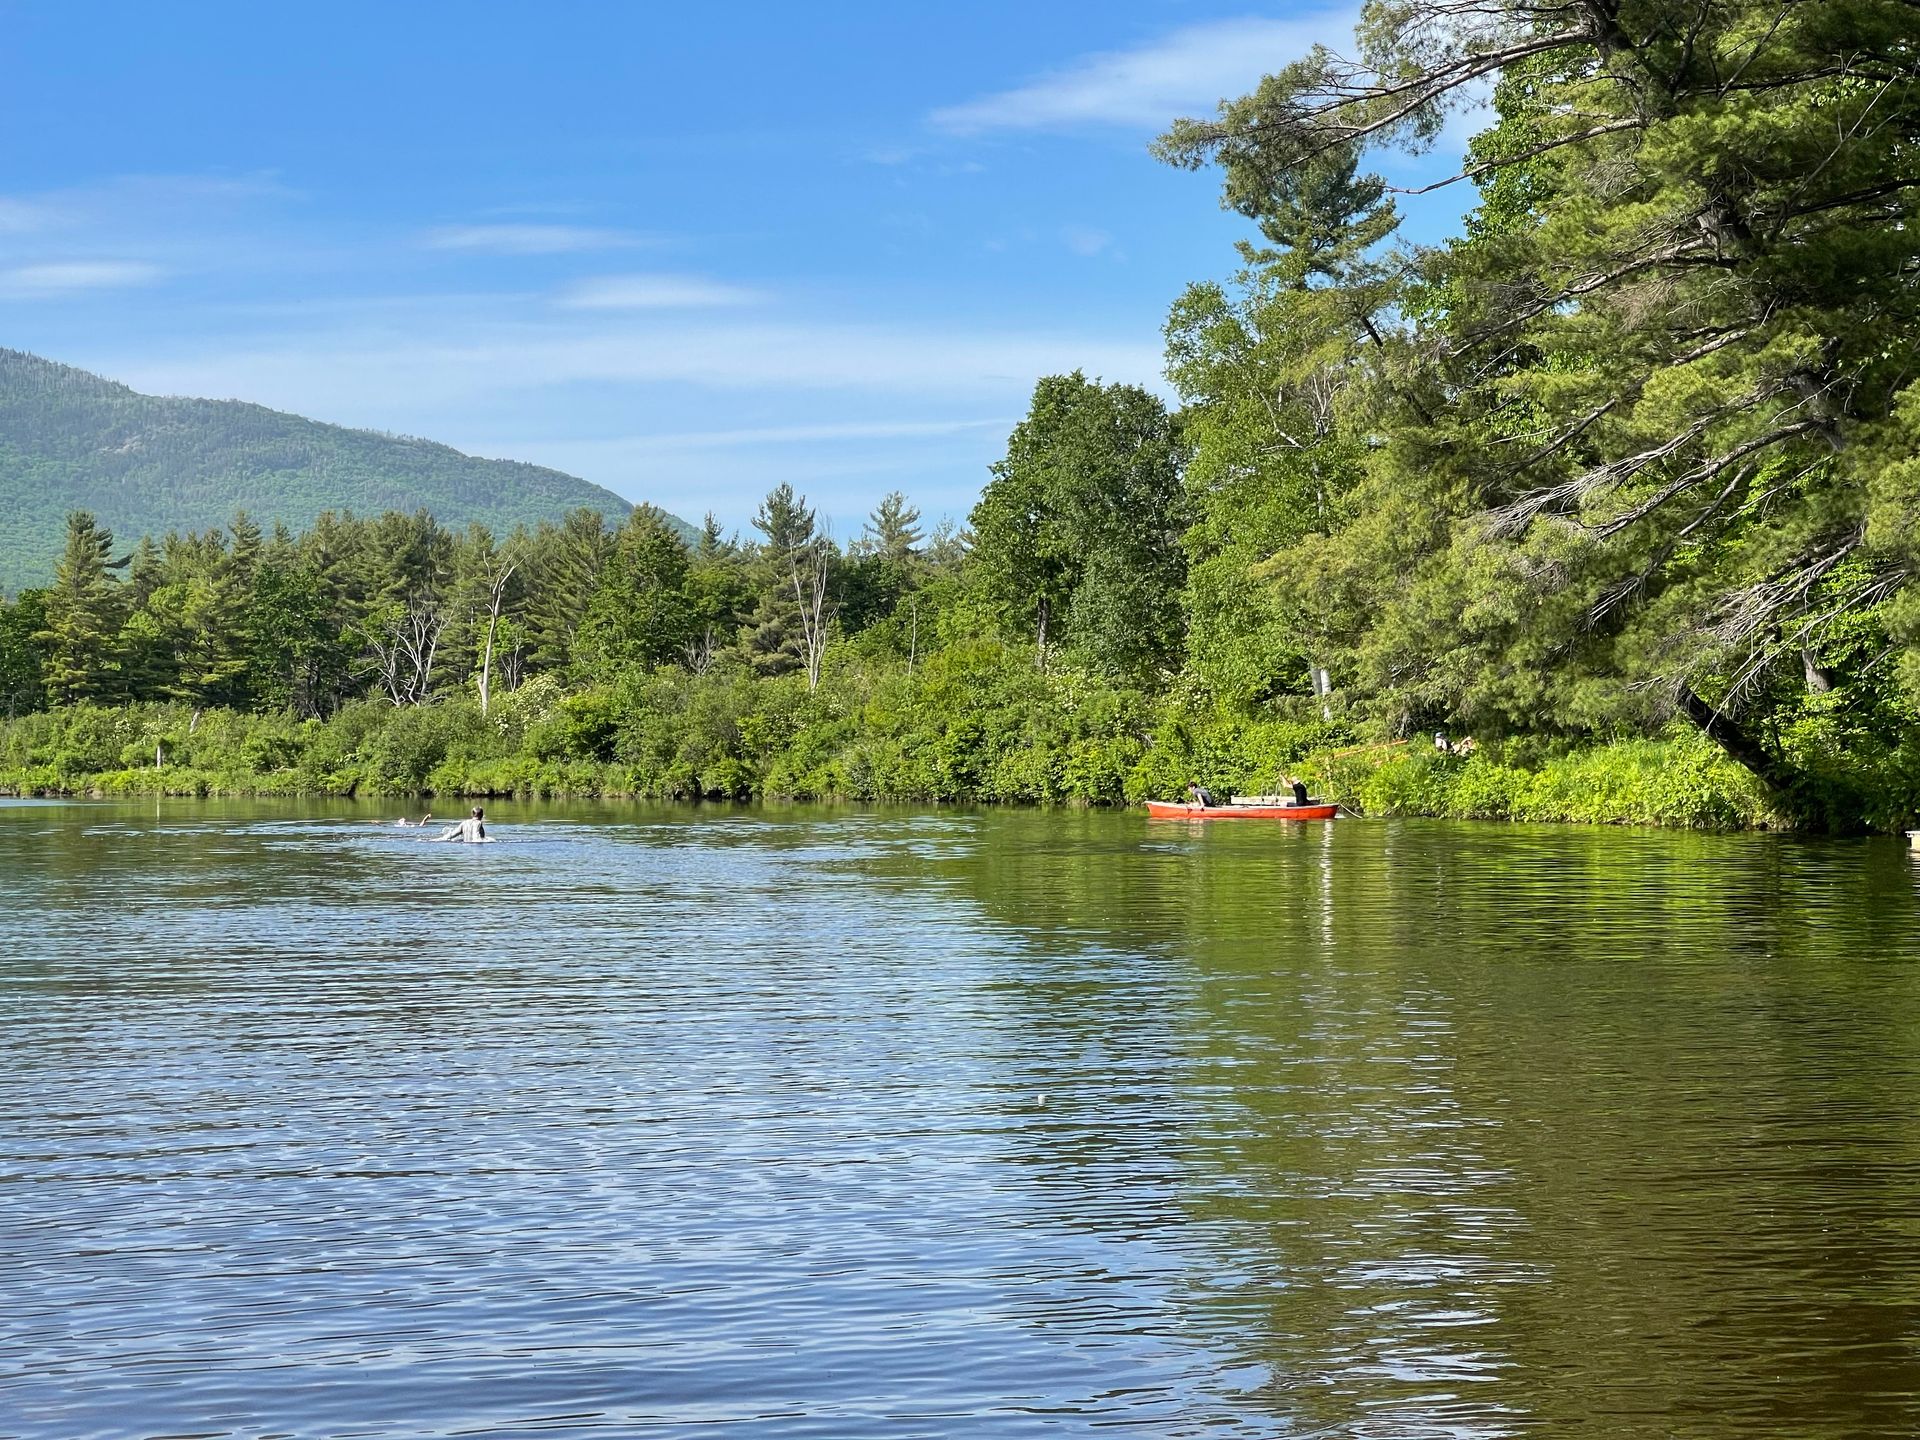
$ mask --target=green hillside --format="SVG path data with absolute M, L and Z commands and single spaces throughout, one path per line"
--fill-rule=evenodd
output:
M 501 532 L 585 506 L 621 519 L 632 507 L 613 493 L 570 475 L 528 464 L 471 457 L 441 444 L 324 424 L 239 401 L 152 397 L 87 372 L 0 348 L 0 593 L 46 581 L 62 543 L 66 513 L 89 509 L 128 546 L 142 534 L 221 526 L 242 508 L 264 525 L 278 520 L 300 530 L 326 509 L 364 514 L 425 508 L 449 528 L 482 521 Z

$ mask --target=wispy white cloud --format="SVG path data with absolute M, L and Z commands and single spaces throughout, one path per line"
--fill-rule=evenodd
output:
M 114 289 L 151 284 L 164 274 L 158 266 L 142 262 L 116 261 L 67 261 L 18 266 L 0 271 L 0 299 L 48 299 L 105 289 Z
M 641 310 L 734 307 L 756 303 L 763 298 L 757 291 L 700 277 L 666 274 L 631 274 L 591 278 L 577 283 L 560 294 L 559 303 L 566 308 L 585 310 Z
M 928 120 L 935 128 L 962 136 L 996 131 L 1063 129 L 1090 126 L 1161 128 L 1180 115 L 1211 113 L 1220 100 L 1247 92 L 1263 77 L 1319 43 L 1350 47 L 1358 9 L 1350 6 L 1313 11 L 1290 19 L 1250 18 L 1219 21 L 1186 27 L 1137 48 L 1093 54 L 1018 87 L 933 111 Z
M 76 357 L 140 388 L 178 394 L 244 398 L 350 424 L 403 428 L 436 409 L 498 413 L 560 386 L 680 387 L 719 392 L 761 391 L 794 396 L 839 391 L 873 395 L 938 397 L 943 404 L 1022 404 L 1036 376 L 1079 368 L 1111 380 L 1158 384 L 1162 358 L 1151 337 L 1121 341 L 1083 334 L 821 323 L 655 322 L 579 313 L 582 323 L 460 323 L 423 327 L 402 322 L 284 336 L 273 346 L 217 345 L 172 358 Z
M 644 243 L 644 237 L 612 228 L 554 224 L 504 223 L 440 227 L 427 233 L 422 240 L 429 248 L 501 255 L 534 255 L 576 253 L 629 247 Z
M 905 485 L 928 515 L 965 513 L 1039 375 L 1080 369 L 1108 380 L 1160 385 L 1161 354 L 1152 334 L 941 323 L 766 320 L 748 311 L 569 311 L 534 301 L 501 304 L 359 307 L 275 331 L 192 336 L 167 347 L 68 349 L 60 357 L 154 393 L 240 398 L 338 423 L 430 435 L 472 452 L 551 465 L 690 516 L 711 508 L 741 524 L 776 479 L 798 484 L 831 513 L 862 514 L 880 492 Z
M 0 234 L 20 234 L 45 228 L 56 222 L 58 211 L 45 204 L 4 197 L 0 197 Z
M 874 420 L 763 426 L 703 431 L 667 431 L 595 438 L 562 435 L 515 440 L 506 446 L 513 454 L 584 475 L 659 474 L 682 470 L 711 471 L 715 465 L 745 473 L 764 472 L 772 459 L 780 472 L 825 477 L 836 473 L 883 472 L 902 455 L 952 449 L 957 440 L 969 451 L 982 442 L 991 447 L 1014 426 L 1012 418 L 950 420 Z M 503 448 L 482 443 L 474 448 L 483 452 Z
M 237 204 L 264 199 L 302 199 L 302 192 L 271 170 L 235 175 L 196 173 L 150 173 L 118 176 L 94 188 L 94 193 L 107 197 L 120 197 L 157 205 Z
M 264 173 L 238 176 L 155 174 L 123 175 L 33 194 L 0 196 L 0 235 L 58 231 L 98 236 L 107 232 L 139 232 L 149 236 L 157 229 L 174 229 L 184 222 L 203 225 L 212 217 L 236 212 L 259 201 L 297 198 L 297 193 L 271 174 Z
M 804 445 L 937 439 L 983 430 L 1009 430 L 1015 421 L 1007 418 L 979 419 L 915 421 L 861 421 L 750 427 L 720 430 L 667 432 L 619 437 L 604 440 L 555 442 L 576 448 L 598 447 L 627 456 Z
M 1061 241 L 1072 253 L 1088 258 L 1096 257 L 1112 247 L 1114 237 L 1108 232 L 1097 228 L 1083 225 L 1068 225 L 1061 230 Z
M 939 147 L 889 144 L 857 152 L 857 158 L 869 164 L 890 168 L 911 167 L 917 172 L 942 178 L 973 176 L 987 173 L 988 167 L 976 158 L 955 159 L 941 156 Z

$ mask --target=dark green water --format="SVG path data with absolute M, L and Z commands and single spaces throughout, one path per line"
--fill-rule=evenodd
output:
M 1193 827 L 1121 815 L 501 807 L 497 846 L 431 846 L 343 809 L 0 804 L 0 1436 L 98 1436 L 1260 1436 L 1909 1436 L 1920 1428 L 1920 867 L 1900 845 L 1425 823 Z

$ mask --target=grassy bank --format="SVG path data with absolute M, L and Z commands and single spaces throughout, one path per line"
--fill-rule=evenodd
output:
M 1299 773 L 1317 790 L 1363 814 L 1730 828 L 1775 825 L 1780 819 L 1754 778 L 1697 735 L 1616 741 L 1553 754 L 1487 746 L 1468 756 L 1448 756 L 1422 745 L 1362 745 L 1338 724 L 1233 719 L 1065 674 L 1040 674 L 987 646 L 974 654 L 946 652 L 916 674 L 848 672 L 810 693 L 801 679 L 662 671 L 575 695 L 539 679 L 481 713 L 466 700 L 403 709 L 366 701 L 323 721 L 178 706 L 68 707 L 0 725 L 0 788 L 19 794 L 695 797 L 1119 805 L 1178 795 L 1191 777 L 1230 793 L 1271 793 Z

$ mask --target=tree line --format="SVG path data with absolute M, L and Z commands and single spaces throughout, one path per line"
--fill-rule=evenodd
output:
M 769 494 L 745 543 L 708 531 L 687 548 L 645 509 L 615 532 L 581 517 L 507 537 L 443 534 L 423 517 L 325 521 L 301 537 L 178 537 L 138 550 L 113 580 L 111 545 L 76 517 L 57 582 L 0 615 L 7 707 L 153 694 L 315 713 L 371 693 L 402 707 L 554 675 L 588 691 L 640 670 L 802 677 L 811 691 L 835 665 L 900 667 L 991 638 L 1004 662 L 1150 700 L 1161 731 L 1296 720 L 1360 744 L 1441 730 L 1527 763 L 1590 746 L 1690 734 L 1753 773 L 1788 817 L 1832 825 L 1920 811 L 1920 137 L 1920 32 L 1910 0 L 1651 0 L 1623 5 L 1415 0 L 1366 6 L 1353 59 L 1316 47 L 1207 119 L 1178 122 L 1157 145 L 1170 164 L 1218 167 L 1225 205 L 1250 222 L 1232 278 L 1195 284 L 1174 302 L 1165 333 L 1174 412 L 1148 391 L 1073 375 L 1043 378 L 965 527 L 924 538 L 906 501 L 890 496 L 852 543 L 836 544 L 788 486 Z M 1427 247 L 1400 239 L 1396 189 L 1370 167 L 1381 150 L 1420 150 L 1486 95 L 1491 115 L 1449 183 L 1478 193 L 1458 237 Z
M 354 700 L 379 699 L 400 708 L 468 696 L 485 715 L 496 696 L 545 674 L 576 690 L 610 685 L 625 674 L 672 666 L 694 676 L 729 667 L 757 677 L 801 676 L 815 690 L 832 646 L 868 661 L 914 666 L 939 645 L 983 633 L 1030 641 L 1038 666 L 1065 661 L 1131 681 L 1178 666 L 1182 504 L 1175 428 L 1162 402 L 1139 387 L 1098 385 L 1077 374 L 1046 379 L 965 531 L 948 524 L 929 533 L 903 493 L 887 494 L 847 543 L 839 543 L 808 501 L 783 482 L 764 497 L 747 538 L 726 534 L 711 515 L 691 545 L 661 511 L 641 505 L 616 527 L 593 509 L 500 536 L 481 524 L 453 533 L 424 512 L 364 518 L 328 513 L 299 535 L 237 515 L 226 529 L 145 538 L 124 553 L 90 513 L 72 513 L 52 585 L 25 591 L 0 610 L 0 702 L 11 716 L 55 705 L 169 702 L 326 718 Z

